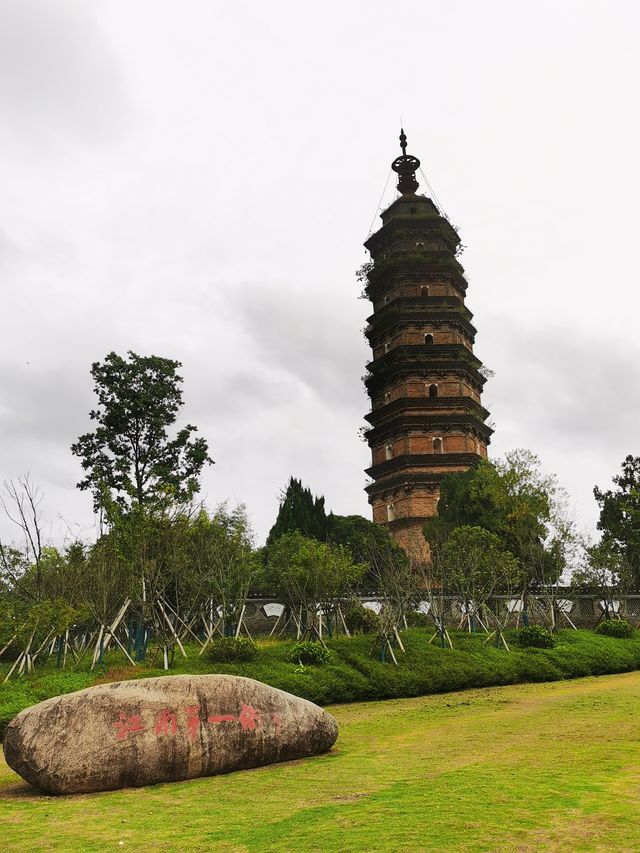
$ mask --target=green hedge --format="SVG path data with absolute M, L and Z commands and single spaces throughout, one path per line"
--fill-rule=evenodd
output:
M 125 677 L 135 678 L 189 672 L 199 674 L 214 672 L 242 675 L 259 680 L 322 705 L 343 702 L 408 697 L 463 689 L 527 682 L 551 681 L 583 676 L 608 674 L 640 669 L 640 631 L 624 642 L 588 631 L 560 631 L 552 649 L 520 648 L 513 643 L 511 652 L 482 643 L 482 636 L 451 631 L 455 648 L 451 650 L 427 642 L 430 633 L 427 629 L 413 628 L 402 633 L 406 654 L 396 652 L 399 665 L 381 663 L 372 652 L 372 636 L 341 637 L 328 642 L 332 655 L 325 666 L 302 667 L 291 661 L 292 640 L 262 646 L 254 662 L 218 664 L 197 657 L 197 649 L 192 648 L 188 659 L 176 658 L 176 667 L 167 673 L 149 665 L 135 669 L 122 666 L 122 660 L 114 654 L 99 672 L 60 672 L 44 668 L 31 675 L 0 686 L 0 733 L 19 710 L 46 698 L 87 687 L 98 678 L 115 680 Z M 507 640 L 512 642 L 516 634 L 507 632 Z M 119 667 L 110 672 L 109 664 Z

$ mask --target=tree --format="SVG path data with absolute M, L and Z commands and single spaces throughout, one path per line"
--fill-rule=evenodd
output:
M 494 463 L 483 460 L 475 467 L 462 474 L 449 475 L 443 479 L 438 507 L 439 521 L 427 522 L 424 529 L 428 542 L 445 539 L 459 526 L 480 527 L 497 535 L 505 549 L 509 550 L 518 561 L 522 580 L 521 591 L 524 603 L 523 620 L 527 625 L 529 594 L 532 589 L 549 591 L 554 589 L 575 547 L 576 539 L 573 523 L 568 513 L 566 495 L 557 483 L 555 477 L 544 474 L 538 458 L 528 450 L 516 450 Z
M 4 483 L 0 497 L 0 503 L 6 515 L 20 532 L 19 541 L 8 544 L 0 542 L 0 654 L 11 648 L 19 653 L 5 680 L 15 671 L 20 675 L 31 670 L 37 658 L 55 643 L 58 647 L 58 667 L 66 654 L 69 631 L 72 624 L 85 618 L 87 609 L 83 607 L 81 582 L 84 566 L 84 547 L 78 543 L 71 543 L 61 551 L 45 542 L 39 508 L 42 498 L 42 491 L 26 475 Z
M 454 648 L 446 627 L 446 601 L 445 596 L 450 581 L 447 575 L 447 568 L 444 556 L 444 548 L 453 529 L 453 525 L 439 516 L 434 516 L 427 521 L 423 528 L 423 533 L 429 545 L 430 561 L 427 571 L 425 595 L 428 605 L 428 615 L 433 621 L 437 632 L 432 636 L 430 642 L 438 637 L 442 648 L 447 646 Z
M 519 578 L 518 563 L 512 553 L 505 548 L 497 535 L 481 527 L 461 526 L 454 530 L 444 546 L 442 555 L 445 565 L 445 573 L 451 587 L 461 597 L 470 628 L 486 607 L 488 601 L 493 595 L 511 591 Z M 501 638 L 504 625 L 497 607 L 492 615 L 497 634 L 497 641 Z
M 394 664 L 398 664 L 393 650 L 395 644 L 404 652 L 399 632 L 406 624 L 406 614 L 414 607 L 418 600 L 418 586 L 423 580 L 407 555 L 388 535 L 386 540 L 375 542 L 369 538 L 367 560 L 375 588 L 381 599 L 380 620 L 380 630 L 377 642 L 379 657 L 383 663 L 386 659 L 387 650 Z
M 145 659 L 148 643 L 153 639 L 154 645 L 163 655 L 165 668 L 169 667 L 177 645 L 182 655 L 186 655 L 179 636 L 185 625 L 185 611 L 191 611 L 192 591 L 192 566 L 188 548 L 189 534 L 193 521 L 193 506 L 166 501 L 123 507 L 115 501 L 107 503 L 105 510 L 110 522 L 105 532 L 92 547 L 87 559 L 85 598 L 99 630 L 95 646 L 94 665 L 112 641 L 119 645 L 111 627 L 122 624 L 126 614 L 128 624 L 126 655 L 134 648 L 137 660 Z
M 31 566 L 32 582 L 29 586 L 28 595 L 35 600 L 39 600 L 43 594 L 41 563 L 43 549 L 42 526 L 39 508 L 42 498 L 42 491 L 33 484 L 28 474 L 13 480 L 4 481 L 0 498 L 0 503 L 7 517 L 20 531 L 22 547 L 5 547 L 0 541 L 0 564 L 5 575 L 10 578 L 14 586 L 21 587 L 25 582 L 19 577 Z
M 276 520 L 267 537 L 267 546 L 271 545 L 277 538 L 284 534 L 297 531 L 308 537 L 323 541 L 327 538 L 328 523 L 324 505 L 325 501 L 324 497 L 314 497 L 309 488 L 303 487 L 302 482 L 291 477 L 287 487 L 281 498 L 278 514 Z
M 572 588 L 578 592 L 596 594 L 603 603 L 604 614 L 606 619 L 618 617 L 617 609 L 613 603 L 615 596 L 624 597 L 628 591 L 632 578 L 630 567 L 624 555 L 607 539 L 603 539 L 598 543 L 586 548 L 586 563 L 572 575 L 571 584 Z
M 192 437 L 198 428 L 188 423 L 170 438 L 169 431 L 174 425 L 183 403 L 182 390 L 182 377 L 176 373 L 181 363 L 157 356 L 143 357 L 129 351 L 126 360 L 111 351 L 102 362 L 95 362 L 91 369 L 100 406 L 90 412 L 90 418 L 98 423 L 95 431 L 81 435 L 71 449 L 73 454 L 79 457 L 86 476 L 77 484 L 80 490 L 92 490 L 95 511 L 102 511 L 110 497 L 122 508 L 141 507 L 167 500 L 187 504 L 200 489 L 198 478 L 205 464 L 212 464 L 206 439 Z
M 203 508 L 195 520 L 189 534 L 189 556 L 196 587 L 192 592 L 192 597 L 200 599 L 206 612 L 219 606 L 222 620 L 222 630 L 225 635 L 232 636 L 238 632 L 250 586 L 258 568 L 258 558 L 253 549 L 253 537 L 245 506 L 240 505 L 229 511 L 226 504 L 220 504 L 211 518 Z
M 369 591 L 378 589 L 378 571 L 381 561 L 381 555 L 397 569 L 408 563 L 408 559 L 402 548 L 393 540 L 385 527 L 358 515 L 341 516 L 331 513 L 328 517 L 328 528 L 327 535 L 330 542 L 348 547 L 354 562 L 367 565 L 368 569 L 361 579 L 361 588 Z
M 603 492 L 596 486 L 593 492 L 600 509 L 600 516 L 596 527 L 603 532 L 603 540 L 609 543 L 610 547 L 625 559 L 632 576 L 634 589 L 640 589 L 640 458 L 628 455 L 622 464 L 622 474 L 613 477 L 613 482 L 617 488 Z
M 341 599 L 345 597 L 351 586 L 358 581 L 366 569 L 364 565 L 354 564 L 350 552 L 346 548 L 319 542 L 296 531 L 283 534 L 269 547 L 267 570 L 276 591 L 281 595 L 293 614 L 300 613 L 303 634 L 321 639 L 318 610 L 322 610 L 327 617 L 329 628 L 331 618 L 335 616 Z

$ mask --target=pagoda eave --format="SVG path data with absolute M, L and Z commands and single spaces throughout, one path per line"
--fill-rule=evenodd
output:
M 378 316 L 381 320 L 397 311 L 408 311 L 412 308 L 423 311 L 427 305 L 430 312 L 438 308 L 447 308 L 465 318 L 470 324 L 473 314 L 457 297 L 449 296 L 396 296 L 366 319 L 371 326 Z M 448 316 L 449 312 L 442 316 Z
M 449 408 L 464 410 L 460 414 L 473 412 L 477 416 L 476 420 L 486 420 L 489 416 L 489 412 L 469 397 L 456 397 L 452 396 L 433 397 L 399 398 L 375 409 L 364 417 L 373 426 L 407 410 L 411 416 L 411 410 L 418 410 L 431 416 L 431 410 L 435 414 L 441 414 L 436 410 Z
M 421 416 L 417 414 L 413 417 L 409 415 L 394 418 L 385 423 L 365 431 L 364 435 L 370 445 L 383 441 L 400 431 L 424 432 L 429 431 L 446 433 L 460 431 L 473 436 L 489 444 L 493 432 L 492 428 L 471 416 L 438 414 L 434 413 L 427 416 Z
M 437 311 L 405 311 L 392 312 L 387 316 L 380 319 L 376 318 L 377 322 L 370 325 L 365 334 L 369 341 L 377 335 L 388 333 L 398 326 L 403 327 L 420 326 L 428 323 L 436 329 L 446 326 L 456 328 L 465 333 L 473 344 L 477 330 L 470 322 L 458 312 L 454 311 L 447 312 Z
M 396 378 L 406 375 L 422 374 L 426 378 L 443 376 L 452 374 L 466 378 L 480 392 L 487 379 L 477 370 L 471 367 L 466 362 L 451 362 L 441 361 L 429 364 L 415 363 L 400 365 L 392 365 L 386 370 L 364 376 L 364 383 L 370 394 L 383 387 L 385 382 L 392 378 Z
M 365 469 L 365 473 L 373 479 L 378 479 L 386 475 L 402 471 L 411 471 L 418 473 L 420 469 L 428 469 L 432 468 L 445 469 L 444 473 L 451 473 L 455 470 L 464 470 L 478 463 L 481 458 L 479 454 L 473 453 L 426 453 L 422 454 L 404 454 Z

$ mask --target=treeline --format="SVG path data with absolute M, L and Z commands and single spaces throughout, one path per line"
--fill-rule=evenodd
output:
M 215 635 L 236 636 L 243 632 L 246 601 L 250 595 L 277 596 L 286 606 L 286 620 L 298 638 L 322 641 L 323 634 L 346 630 L 344 609 L 365 591 L 379 598 L 376 632 L 382 656 L 402 644 L 398 633 L 418 604 L 433 624 L 442 645 L 448 644 L 443 595 L 452 591 L 461 602 L 467 627 L 480 625 L 504 644 L 503 630 L 509 615 L 497 607 L 494 596 L 508 594 L 520 600 L 523 621 L 544 619 L 553 630 L 558 583 L 570 571 L 578 588 L 601 592 L 605 600 L 640 585 L 640 458 L 627 457 L 611 491 L 594 490 L 600 509 L 601 541 L 595 545 L 585 542 L 571 519 L 565 494 L 528 451 L 516 451 L 493 463 L 484 461 L 466 473 L 444 477 L 437 515 L 423 529 L 432 556 L 429 565 L 415 566 L 382 527 L 359 516 L 338 516 L 325 510 L 325 502 L 292 476 L 282 496 L 278 514 L 264 548 L 256 548 L 245 508 L 222 505 L 210 512 L 197 500 L 202 470 L 212 463 L 208 445 L 192 424 L 176 427 L 183 400 L 178 361 L 128 353 L 126 359 L 113 353 L 90 368 L 98 403 L 90 415 L 96 429 L 79 437 L 71 448 L 85 472 L 77 487 L 91 493 L 100 531 L 95 542 L 71 541 L 59 549 L 46 542 L 39 514 L 40 493 L 27 476 L 5 483 L 2 506 L 21 533 L 13 543 L 0 543 L 0 659 L 13 661 L 10 674 L 29 671 L 40 657 L 55 655 L 60 666 L 89 657 L 95 667 L 110 648 L 118 648 L 131 664 L 144 659 L 150 646 L 160 651 L 166 668 L 188 640 L 204 651 Z M 532 613 L 533 592 L 549 596 L 543 614 Z
M 198 642 L 203 650 L 215 635 L 237 635 L 242 629 L 245 605 L 248 595 L 271 594 L 285 601 L 299 637 L 315 638 L 339 625 L 338 603 L 350 592 L 374 586 L 391 601 L 398 578 L 410 576 L 405 555 L 378 526 L 360 517 L 326 516 L 323 499 L 313 499 L 297 480 L 290 480 L 266 548 L 256 550 L 245 508 L 221 505 L 212 513 L 196 501 L 202 469 L 212 463 L 207 442 L 192 424 L 175 427 L 182 407 L 182 383 L 178 362 L 154 356 L 144 358 L 130 351 L 125 359 L 113 352 L 90 368 L 98 403 L 90 415 L 96 429 L 79 437 L 70 450 L 79 458 L 84 474 L 77 487 L 91 493 L 100 531 L 95 542 L 71 541 L 63 547 L 53 547 L 45 538 L 38 507 L 43 496 L 27 476 L 4 484 L 3 508 L 21 532 L 14 543 L 0 543 L 0 656 L 14 661 L 10 674 L 30 671 L 37 659 L 55 654 L 60 665 L 90 657 L 92 667 L 100 663 L 109 649 L 118 648 L 132 664 L 145 658 L 149 646 L 160 650 L 167 668 L 187 641 Z
M 549 596 L 549 618 L 553 629 L 554 602 L 558 584 L 571 585 L 576 591 L 596 593 L 601 596 L 608 614 L 612 600 L 640 588 L 640 458 L 626 457 L 622 475 L 614 478 L 615 489 L 604 492 L 597 487 L 593 491 L 600 508 L 599 528 L 601 539 L 595 544 L 576 526 L 567 496 L 554 477 L 544 473 L 537 457 L 527 450 L 517 450 L 494 462 L 484 460 L 467 472 L 445 477 L 441 485 L 438 514 L 425 525 L 424 534 L 430 546 L 432 582 L 479 604 L 496 591 L 521 597 L 524 623 L 528 622 L 530 593 Z

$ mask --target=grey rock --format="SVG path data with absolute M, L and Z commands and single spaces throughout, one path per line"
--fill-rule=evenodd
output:
M 104 684 L 48 700 L 19 712 L 6 729 L 4 744 L 5 758 L 10 767 L 37 789 L 56 794 L 90 792 L 207 776 L 315 755 L 330 750 L 339 733 L 334 718 L 315 704 L 251 679 L 225 675 L 179 675 Z

